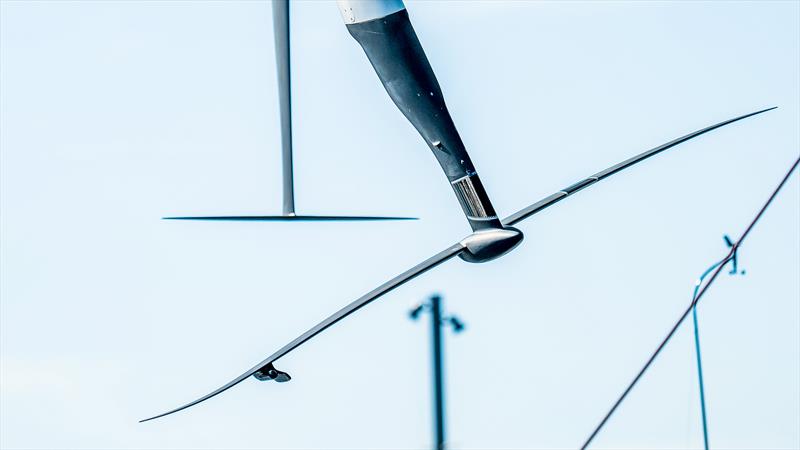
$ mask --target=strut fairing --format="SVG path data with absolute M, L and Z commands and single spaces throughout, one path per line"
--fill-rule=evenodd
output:
M 441 88 L 410 21 L 406 10 L 402 9 L 386 16 L 358 23 L 347 24 L 348 31 L 362 47 L 385 89 L 394 103 L 420 134 L 440 164 L 456 195 L 473 230 L 502 227 L 469 155 L 446 106 Z

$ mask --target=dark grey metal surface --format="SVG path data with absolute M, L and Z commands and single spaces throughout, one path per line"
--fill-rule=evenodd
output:
M 503 220 L 503 225 L 513 225 L 538 212 L 591 185 L 616 173 L 655 155 L 696 137 L 734 122 L 772 110 L 778 107 L 772 107 L 733 118 L 690 133 L 628 159 L 595 174 L 555 193 L 509 216 Z
M 183 410 L 213 397 L 238 384 L 254 374 L 264 367 L 272 363 L 339 321 L 387 293 L 455 256 L 465 249 L 461 244 L 456 244 L 440 252 L 394 278 L 384 283 L 341 309 L 268 357 L 230 382 L 210 393 L 198 399 L 170 411 L 139 421 L 144 422 L 165 416 Z
M 454 182 L 466 176 L 474 176 L 476 171 L 446 106 L 440 86 L 410 21 L 407 13 L 404 9 L 377 19 L 347 25 L 348 31 L 362 47 L 387 92 L 395 104 L 421 135 L 437 159 L 449 181 Z M 459 200 L 473 230 L 502 227 L 487 196 L 482 187 L 474 198 L 473 206 L 478 206 L 480 210 L 491 212 L 491 217 L 476 219 L 460 196 Z M 457 197 L 460 192 L 455 188 Z
M 291 68 L 289 0 L 272 0 L 276 61 L 279 101 L 281 128 L 282 162 L 283 192 L 283 215 L 290 215 L 295 213 L 293 182 L 292 114 L 291 107 Z

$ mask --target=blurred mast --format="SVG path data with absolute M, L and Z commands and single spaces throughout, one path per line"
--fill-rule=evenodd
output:
M 440 295 L 434 294 L 430 298 L 428 303 L 423 303 L 414 308 L 410 313 L 411 320 L 416 320 L 423 310 L 428 309 L 431 313 L 431 323 L 433 390 L 434 422 L 434 449 L 442 450 L 446 448 L 444 391 L 443 370 L 443 352 L 442 327 L 448 324 L 452 326 L 455 333 L 461 332 L 464 328 L 464 324 L 455 316 L 443 317 L 441 303 L 442 299 Z
M 439 450 L 444 449 L 445 445 L 444 416 L 442 368 L 441 307 L 441 297 L 435 294 L 430 300 L 432 317 L 431 324 L 433 381 L 434 391 L 435 433 L 435 448 Z

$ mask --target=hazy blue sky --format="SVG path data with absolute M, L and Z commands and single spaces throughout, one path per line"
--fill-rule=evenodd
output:
M 311 1 L 292 3 L 297 205 L 299 213 L 417 215 L 418 222 L 317 224 L 164 222 L 160 216 L 184 214 L 270 214 L 280 212 L 279 130 L 270 5 L 264 1 L 2 1 L 0 28 L 1 245 L 0 250 L 0 447 L 10 448 L 425 448 L 430 442 L 428 325 L 407 320 L 407 309 L 437 290 L 469 328 L 446 341 L 450 443 L 453 448 L 578 447 L 689 302 L 694 278 L 726 251 L 721 234 L 739 235 L 800 151 L 800 7 L 797 2 L 407 2 L 408 10 L 468 148 L 497 209 L 505 216 L 573 182 L 643 150 L 712 123 L 776 104 L 780 109 L 714 132 L 609 179 L 519 225 L 527 238 L 515 252 L 487 265 L 470 265 L 456 259 L 404 286 L 315 339 L 277 364 L 295 377 L 285 385 L 247 381 L 207 403 L 159 421 L 138 425 L 137 420 L 185 403 L 223 384 L 349 301 L 468 234 L 469 228 L 429 149 L 387 97 L 360 47 L 348 34 L 333 2 Z M 711 444 L 715 448 L 800 448 L 800 179 L 796 174 L 739 252 L 747 276 L 722 276 L 699 308 L 704 349 Z M 596 447 L 695 447 L 702 445 L 691 329 L 683 328 L 596 441 Z

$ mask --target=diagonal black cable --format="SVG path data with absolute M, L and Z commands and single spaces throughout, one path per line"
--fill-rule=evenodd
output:
M 785 184 L 800 163 L 800 156 L 793 164 L 777 187 L 739 238 L 732 246 L 727 256 L 723 259 L 706 284 L 683 313 L 667 335 L 658 346 L 651 356 L 633 380 L 614 404 L 581 447 L 581 449 L 586 449 L 639 380 L 644 374 L 667 343 L 690 313 L 700 299 L 709 288 L 725 265 L 734 257 L 738 248 Z

